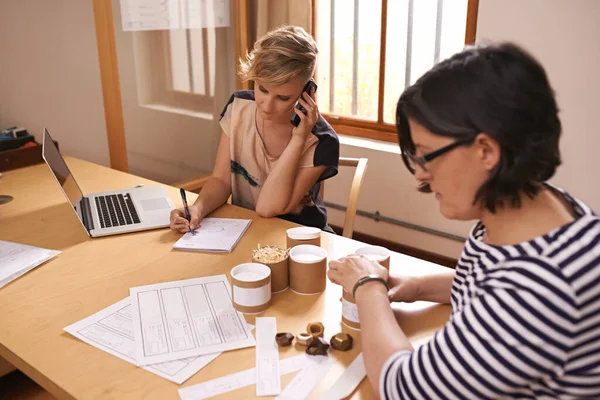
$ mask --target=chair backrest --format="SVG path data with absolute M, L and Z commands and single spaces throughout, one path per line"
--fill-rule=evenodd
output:
M 196 193 L 200 193 L 203 187 L 211 176 L 209 173 L 208 175 L 204 175 L 196 178 L 171 184 L 171 186 L 182 188 L 187 191 Z M 230 195 L 227 200 L 227 204 L 232 204 L 232 195 Z
M 356 216 L 358 199 L 366 171 L 368 162 L 368 158 L 355 158 L 339 157 L 339 167 L 355 167 L 354 177 L 353 178 L 349 195 L 348 204 L 347 204 L 342 235 L 345 237 L 352 238 L 355 218 Z M 324 196 L 324 182 L 321 183 L 321 196 Z

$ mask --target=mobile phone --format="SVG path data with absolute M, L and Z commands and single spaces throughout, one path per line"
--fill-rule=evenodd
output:
M 313 88 L 314 88 L 315 93 L 317 89 L 317 86 L 313 79 L 310 79 L 306 84 L 303 89 L 302 93 L 306 91 L 310 95 Z M 297 111 L 295 111 L 292 117 L 291 122 L 293 125 L 297 127 L 301 121 L 299 116 L 297 115 Z M 302 112 L 306 115 L 306 110 L 300 105 L 299 101 L 297 105 L 296 103 L 296 110 L 300 110 Z

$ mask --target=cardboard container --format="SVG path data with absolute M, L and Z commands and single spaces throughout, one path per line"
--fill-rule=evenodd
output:
M 298 245 L 308 245 L 321 246 L 321 231 L 319 228 L 309 227 L 297 227 L 295 228 L 291 228 L 286 231 L 287 243 L 287 248 L 289 249 L 294 247 Z
M 231 271 L 232 295 L 233 305 L 235 309 L 244 313 L 258 313 L 267 309 L 271 303 L 271 271 L 269 267 L 263 264 L 255 263 L 245 263 L 234 267 Z
M 357 306 L 353 297 L 352 294 L 344 290 L 343 289 L 342 304 L 342 323 L 349 327 L 353 329 L 360 330 L 360 321 Z
M 292 248 L 289 253 L 290 262 L 289 263 L 290 269 L 290 288 L 294 291 L 301 294 L 316 294 L 324 291 L 326 286 L 327 256 L 327 252 L 323 249 L 314 245 L 299 245 Z
M 355 254 L 360 254 L 365 256 L 371 260 L 379 262 L 382 266 L 389 270 L 390 266 L 390 251 L 384 247 L 380 246 L 366 246 L 360 248 L 355 251 Z
M 261 263 L 269 267 L 271 271 L 271 293 L 278 293 L 286 290 L 289 286 L 289 255 L 284 260 L 277 262 L 273 263 L 263 262 L 257 260 L 253 257 L 252 261 L 255 263 Z

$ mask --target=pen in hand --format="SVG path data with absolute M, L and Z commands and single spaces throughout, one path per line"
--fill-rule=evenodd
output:
M 181 196 L 184 207 L 185 215 L 186 219 L 191 223 L 191 217 L 186 197 L 186 193 L 184 189 L 182 188 L 181 187 L 180 192 Z M 189 232 L 193 234 L 196 232 L 192 230 L 190 224 L 189 228 Z

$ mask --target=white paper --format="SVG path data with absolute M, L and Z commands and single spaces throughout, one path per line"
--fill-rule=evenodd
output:
M 338 378 L 334 384 L 326 393 L 322 398 L 322 400 L 339 400 L 348 398 L 366 376 L 366 370 L 364 364 L 363 353 L 360 353 L 354 360 L 342 375 Z
M 0 241 L 0 288 L 50 259 L 61 253 L 59 250 L 51 250 L 22 244 L 4 241 Z
M 306 365 L 298 375 L 290 382 L 276 399 L 285 400 L 302 400 L 306 399 L 314 388 L 325 375 L 326 375 L 333 363 L 332 359 L 326 356 L 310 356 L 310 364 Z
M 85 342 L 99 349 L 109 353 L 123 360 L 135 365 L 135 346 L 133 334 L 133 323 L 131 311 L 130 299 L 126 298 L 84 319 L 64 328 L 65 331 Z M 141 368 L 178 384 L 183 383 L 222 353 L 213 353 L 208 355 L 186 358 L 179 360 L 149 365 Z
M 229 283 L 225 275 L 213 276 L 130 288 L 130 294 L 134 327 L 133 331 L 135 340 L 137 365 L 145 365 L 218 352 L 254 346 L 255 342 L 242 314 L 233 308 Z
M 236 300 L 236 304 L 247 307 L 253 307 L 265 304 L 271 299 L 271 283 L 269 282 L 268 284 L 258 288 L 241 288 L 237 286 L 233 285 L 233 293 Z
M 179 395 L 182 400 L 199 400 L 209 398 L 221 394 L 236 390 L 256 383 L 256 369 L 252 368 L 240 372 L 218 378 L 195 385 L 190 386 L 185 388 L 179 389 Z M 300 370 L 310 363 L 309 355 L 302 354 L 297 356 L 292 357 L 279 361 L 279 367 L 280 375 L 285 375 Z
M 257 317 L 255 322 L 256 324 L 256 396 L 270 396 L 279 394 L 281 389 L 279 366 L 279 357 L 278 346 L 275 339 L 277 331 L 276 318 L 272 317 Z
M 201 226 L 192 233 L 188 232 L 177 241 L 173 248 L 181 250 L 192 250 L 214 252 L 231 252 L 251 223 L 251 220 L 245 219 L 206 218 L 205 218 L 201 222 Z
M 230 5 L 229 0 L 121 0 L 121 8 L 122 26 L 124 31 L 153 30 L 182 29 L 191 29 L 213 27 L 224 27 L 230 25 Z

